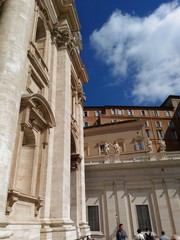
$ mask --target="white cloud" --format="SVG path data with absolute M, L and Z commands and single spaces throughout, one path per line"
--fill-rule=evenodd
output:
M 129 75 L 133 76 L 133 85 L 131 91 L 131 93 L 136 103 L 155 103 L 156 101 L 163 100 L 169 95 L 176 94 L 180 94 L 180 5 L 177 0 L 167 4 L 163 4 L 149 16 L 142 18 L 136 16 L 132 16 L 128 14 L 122 14 L 121 11 L 117 10 L 113 13 L 105 24 L 99 30 L 95 30 L 90 37 L 90 41 L 97 54 L 111 69 L 114 81 L 114 84 L 121 84 L 122 79 L 128 80 Z

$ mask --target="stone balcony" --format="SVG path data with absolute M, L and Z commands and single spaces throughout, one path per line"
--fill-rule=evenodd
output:
M 97 156 L 85 157 L 85 165 L 107 164 L 118 163 L 125 163 L 144 162 L 153 161 L 176 160 L 180 160 L 180 152 L 173 151 L 169 152 L 163 151 L 162 152 L 152 153 L 140 153 L 124 154 L 116 155 L 118 154 L 112 155 L 101 155 Z

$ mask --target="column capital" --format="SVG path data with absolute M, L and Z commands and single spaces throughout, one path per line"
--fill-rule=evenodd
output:
M 51 33 L 52 35 L 52 37 L 57 46 L 58 49 L 62 48 L 66 48 L 67 49 L 69 53 L 73 50 L 77 51 L 79 52 L 82 48 L 82 39 L 81 35 L 79 31 L 73 32 L 70 29 L 67 25 L 61 26 L 61 25 L 58 21 L 53 27 L 53 29 Z

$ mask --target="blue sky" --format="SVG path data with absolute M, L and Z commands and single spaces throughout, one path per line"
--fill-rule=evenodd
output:
M 75 0 L 75 2 L 81 26 L 81 32 L 83 40 L 83 49 L 81 53 L 81 57 L 87 71 L 89 78 L 89 83 L 83 87 L 87 98 L 85 106 L 102 105 L 139 105 L 154 106 L 159 105 L 165 100 L 168 95 L 180 95 L 180 1 L 140 0 Z

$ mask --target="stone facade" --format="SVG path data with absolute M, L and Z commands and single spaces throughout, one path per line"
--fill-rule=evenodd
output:
M 84 96 L 82 85 L 87 82 L 87 75 L 79 55 L 81 48 L 81 36 L 79 30 L 79 22 L 73 1 L 57 0 L 5 0 L 0 2 L 0 105 L 0 209 L 0 239 L 27 240 L 36 240 L 75 239 L 81 236 L 86 236 L 90 234 L 89 226 L 86 221 L 85 201 L 84 166 L 83 113 L 82 107 L 84 102 Z

